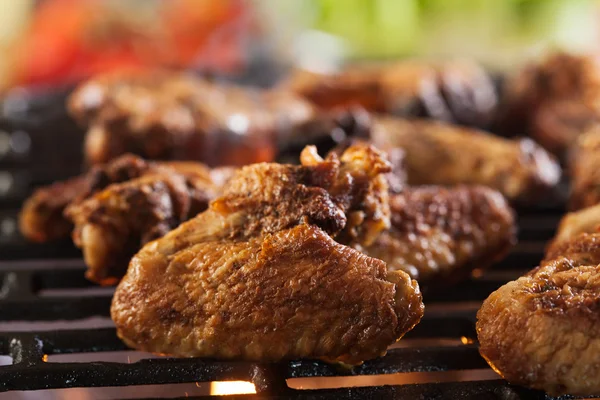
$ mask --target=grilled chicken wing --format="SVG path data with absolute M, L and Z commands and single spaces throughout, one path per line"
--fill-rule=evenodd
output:
M 25 202 L 20 214 L 20 229 L 24 236 L 33 241 L 46 241 L 68 237 L 73 227 L 71 221 L 65 217 L 64 212 L 67 206 L 78 204 L 111 184 L 131 180 L 146 174 L 169 169 L 191 178 L 208 182 L 213 180 L 215 184 L 222 184 L 232 173 L 233 169 L 224 167 L 212 170 L 199 163 L 185 162 L 166 162 L 160 163 L 148 162 L 136 156 L 130 155 L 124 155 L 107 164 L 93 167 L 90 171 L 83 175 L 63 182 L 59 182 L 39 189 Z
M 263 91 L 224 84 L 220 85 L 189 75 L 157 72 L 133 76 L 107 76 L 94 79 L 80 86 L 69 99 L 70 113 L 89 128 L 86 138 L 85 153 L 88 161 L 93 164 L 107 162 L 118 155 L 129 152 L 151 159 L 201 161 L 211 165 L 245 165 L 255 162 L 272 161 L 276 154 L 278 143 L 301 139 L 308 141 L 333 129 L 333 122 L 329 117 L 317 112 L 314 106 L 292 93 L 281 91 Z
M 593 56 L 574 55 L 563 53 L 555 53 L 538 63 L 530 65 L 508 81 L 505 89 L 506 99 L 499 129 L 514 134 L 527 133 L 552 153 L 562 157 L 577 138 L 588 127 L 600 121 L 600 58 Z
M 569 213 L 562 218 L 560 222 L 555 236 L 546 249 L 546 259 L 554 258 L 562 252 L 564 246 L 568 244 L 571 239 L 582 233 L 592 233 L 600 231 L 600 204 L 582 209 L 578 211 Z
M 72 229 L 72 224 L 63 216 L 63 212 L 67 205 L 87 189 L 87 182 L 85 177 L 77 177 L 62 182 L 58 182 L 48 186 L 36 190 L 31 197 L 27 199 L 23 205 L 19 218 L 19 227 L 23 236 L 32 241 L 39 242 L 45 242 L 65 238 L 69 235 Z
M 72 224 L 63 215 L 65 209 L 69 204 L 81 201 L 95 192 L 102 189 L 111 183 L 119 182 L 139 176 L 150 168 L 150 164 L 135 156 L 125 155 L 108 164 L 95 167 L 84 175 L 37 189 L 24 204 L 20 214 L 20 229 L 23 235 L 33 241 L 43 242 L 68 237 L 72 229 Z
M 334 74 L 327 75 L 298 70 L 282 86 L 303 96 L 321 108 L 327 109 L 360 106 L 370 111 L 393 114 L 406 117 L 423 116 L 468 125 L 484 127 L 491 121 L 497 102 L 497 95 L 492 81 L 486 72 L 477 64 L 463 60 L 446 61 L 441 63 L 412 60 L 389 64 L 377 65 L 354 65 Z
M 461 186 L 455 188 L 427 187 L 406 188 L 402 194 L 391 195 L 390 202 L 392 228 L 380 235 L 370 246 L 355 246 L 369 256 L 386 261 L 388 271 L 402 270 L 406 272 L 422 286 L 446 285 L 464 279 L 474 268 L 485 268 L 507 252 L 516 239 L 516 227 L 512 210 L 500 193 L 488 188 L 476 186 Z
M 578 235 L 562 247 L 561 252 L 542 262 L 540 266 L 524 276 L 503 286 L 488 297 L 477 314 L 477 330 L 481 353 L 495 370 L 510 382 L 544 390 L 552 395 L 567 394 L 587 396 L 600 393 L 600 363 L 598 359 L 600 346 L 600 233 Z
M 433 184 L 438 185 L 477 184 L 491 187 L 499 191 L 511 201 L 530 202 L 546 193 L 558 183 L 561 171 L 555 159 L 530 139 L 510 140 L 502 138 L 480 131 L 437 122 L 418 120 L 407 120 L 381 117 L 374 120 L 370 135 L 374 145 L 384 149 L 400 147 L 405 151 L 404 163 L 406 167 L 409 185 Z
M 384 263 L 334 241 L 332 237 L 351 231 L 355 233 L 386 229 L 386 204 L 380 204 L 381 212 L 363 210 L 365 196 L 375 199 L 384 197 L 370 192 L 387 189 L 382 175 L 390 166 L 370 147 L 350 149 L 339 158 L 334 155 L 320 161 L 314 151 L 308 150 L 302 156 L 303 166 L 276 164 L 257 164 L 242 168 L 232 179 L 223 195 L 212 202 L 208 210 L 180 226 L 163 237 L 146 245 L 132 260 L 127 273 L 116 290 L 111 309 L 118 335 L 130 346 L 141 350 L 185 356 L 272 361 L 291 358 L 318 358 L 351 364 L 357 364 L 385 353 L 387 347 L 417 323 L 424 311 L 418 286 L 404 271 L 387 272 Z M 366 230 L 358 229 L 350 216 L 356 212 L 365 213 L 372 222 Z M 367 244 L 373 233 L 356 236 L 357 241 Z
M 105 189 L 67 207 L 64 214 L 74 225 L 72 236 L 74 243 L 82 249 L 87 268 L 86 277 L 95 282 L 107 285 L 116 283 L 124 275 L 128 262 L 143 244 L 162 236 L 175 227 L 206 209 L 209 202 L 219 194 L 222 187 L 234 170 L 230 168 L 218 168 L 211 171 L 201 163 L 180 162 L 176 163 L 156 163 L 140 177 L 109 185 Z
M 573 147 L 569 159 L 569 171 L 571 178 L 571 189 L 569 201 L 569 206 L 572 210 L 576 210 L 596 205 L 600 202 L 600 127 L 593 127 L 580 136 Z

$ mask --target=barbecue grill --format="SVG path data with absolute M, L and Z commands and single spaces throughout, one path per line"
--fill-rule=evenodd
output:
M 242 395 L 238 398 L 355 399 L 378 398 L 421 399 L 549 399 L 544 393 L 508 384 L 492 371 L 478 353 L 474 323 L 476 310 L 490 292 L 536 265 L 541 259 L 545 243 L 551 238 L 564 209 L 556 205 L 519 210 L 520 241 L 510 255 L 487 271 L 475 271 L 471 279 L 450 290 L 425 296 L 426 312 L 421 323 L 384 356 L 352 369 L 347 369 L 317 361 L 305 360 L 268 364 L 200 359 L 176 359 L 129 351 L 117 337 L 109 317 L 112 289 L 100 288 L 84 279 L 82 255 L 69 243 L 36 245 L 25 242 L 16 231 L 15 217 L 23 197 L 33 184 L 49 180 L 49 175 L 39 174 L 48 159 L 35 154 L 36 145 L 21 154 L 4 153 L 0 166 L 11 175 L 11 182 L 18 182 L 18 174 L 31 177 L 20 191 L 8 190 L 2 193 L 0 219 L 0 390 L 0 398 L 33 397 L 43 394 L 62 396 L 70 393 L 67 388 L 84 388 L 113 387 L 110 397 L 185 396 L 211 398 L 217 394 L 215 382 L 244 381 L 257 393 Z M 32 136 L 42 135 L 41 125 L 17 123 L 5 116 L 0 131 L 10 136 L 17 130 Z M 73 157 L 67 171 L 82 161 Z M 49 134 L 59 134 L 57 129 L 45 133 L 47 143 Z M 70 127 L 66 134 L 75 135 L 76 127 Z M 51 139 L 59 142 L 68 138 L 55 136 Z M 58 170 L 56 178 L 60 178 L 64 171 Z M 81 389 L 77 389 L 75 397 L 82 394 Z

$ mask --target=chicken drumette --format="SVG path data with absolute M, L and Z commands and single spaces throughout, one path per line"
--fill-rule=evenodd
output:
M 383 233 L 369 246 L 354 246 L 371 257 L 385 261 L 389 271 L 400 270 L 407 272 L 413 278 L 418 280 L 421 287 L 437 287 L 450 285 L 467 277 L 474 268 L 485 268 L 504 255 L 516 241 L 516 227 L 512 210 L 500 193 L 489 188 L 476 186 L 462 186 L 454 188 L 428 187 L 409 187 L 399 194 L 390 196 L 391 228 Z
M 569 148 L 586 128 L 600 121 L 600 60 L 597 56 L 577 55 L 556 52 L 539 62 L 528 66 L 507 81 L 504 110 L 500 113 L 499 129 L 509 134 L 528 134 L 551 152 L 561 157 L 565 155 Z
M 354 365 L 385 353 L 387 347 L 418 323 L 423 311 L 418 285 L 402 271 L 387 272 L 384 263 L 337 242 L 331 237 L 342 237 L 368 246 L 389 224 L 389 210 L 386 202 L 387 186 L 383 173 L 389 171 L 389 165 L 373 147 L 350 147 L 340 158 L 333 154 L 322 160 L 309 148 L 302 155 L 303 166 L 276 164 L 257 164 L 242 168 L 231 180 L 223 195 L 212 202 L 209 209 L 161 238 L 148 244 L 132 259 L 128 271 L 115 292 L 111 312 L 119 336 L 129 345 L 140 350 L 184 356 L 271 361 L 292 358 L 319 358 Z
M 569 171 L 571 178 L 571 191 L 569 201 L 569 207 L 573 210 L 577 210 L 596 205 L 600 202 L 600 129 L 598 126 L 589 129 L 579 137 L 571 150 L 569 158 Z
M 86 158 L 91 164 L 104 163 L 119 155 L 129 152 L 151 159 L 172 160 L 196 160 L 212 165 L 245 165 L 255 162 L 272 161 L 276 156 L 279 144 L 294 141 L 313 141 L 336 127 L 333 118 L 318 111 L 314 106 L 293 93 L 275 90 L 267 91 L 215 83 L 190 75 L 162 72 L 156 72 L 133 76 L 123 75 L 98 77 L 87 82 L 78 88 L 71 97 L 69 105 L 71 114 L 88 128 L 85 145 Z
M 477 330 L 481 353 L 495 370 L 510 382 L 546 391 L 550 394 L 597 395 L 600 391 L 600 363 L 597 356 L 600 349 L 600 233 L 584 234 L 576 236 L 555 249 L 540 266 L 522 277 L 503 286 L 488 297 L 477 314 Z
M 209 199 L 215 196 L 215 192 L 209 187 L 213 184 L 219 186 L 230 176 L 233 170 L 229 168 L 220 168 L 212 170 L 199 163 L 185 162 L 171 162 L 155 163 L 146 161 L 136 156 L 124 155 L 107 164 L 95 167 L 85 174 L 63 182 L 59 182 L 36 190 L 24 204 L 21 211 L 19 223 L 22 234 L 30 240 L 41 242 L 60 239 L 68 237 L 73 227 L 73 223 L 63 214 L 67 206 L 77 204 L 114 183 L 124 182 L 151 173 L 167 170 L 174 171 L 198 182 L 206 182 L 207 195 Z
M 404 163 L 407 173 L 408 185 L 441 185 L 474 184 L 487 186 L 498 190 L 511 201 L 520 202 L 531 202 L 548 193 L 559 181 L 561 170 L 556 160 L 543 149 L 530 139 L 510 140 L 498 137 L 485 132 L 432 121 L 378 117 L 373 119 L 370 134 L 370 139 L 374 145 L 387 150 L 397 148 L 403 149 L 405 153 Z
M 72 236 L 74 243 L 82 249 L 87 268 L 86 277 L 95 282 L 106 285 L 117 283 L 124 274 L 129 261 L 142 245 L 165 234 L 183 222 L 193 217 L 207 208 L 210 201 L 217 196 L 222 187 L 222 181 L 230 175 L 230 170 L 220 169 L 210 171 L 201 164 L 191 163 L 181 163 L 175 166 L 153 168 L 140 177 L 111 185 L 80 202 L 75 202 L 66 208 L 65 215 L 74 225 Z
M 373 112 L 386 113 L 407 117 L 425 116 L 440 120 L 481 127 L 488 126 L 493 116 L 497 102 L 497 95 L 492 81 L 486 72 L 477 64 L 463 60 L 455 60 L 439 62 L 413 60 L 396 63 L 377 65 L 353 65 L 333 74 L 318 74 L 302 70 L 296 71 L 282 86 L 301 95 L 323 109 L 330 109 L 359 106 Z

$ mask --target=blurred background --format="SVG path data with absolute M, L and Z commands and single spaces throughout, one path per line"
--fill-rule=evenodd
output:
M 463 56 L 473 58 L 494 69 L 505 70 L 518 65 L 550 48 L 559 48 L 571 51 L 586 51 L 597 48 L 600 41 L 600 2 L 592 0 L 296 0 L 169 0 L 0 0 L 0 88 L 6 89 L 23 85 L 57 85 L 76 81 L 99 72 L 140 68 L 159 65 L 208 69 L 220 73 L 242 73 L 244 69 L 255 64 L 285 67 L 296 64 L 309 68 L 328 68 L 345 59 L 381 59 L 408 56 Z

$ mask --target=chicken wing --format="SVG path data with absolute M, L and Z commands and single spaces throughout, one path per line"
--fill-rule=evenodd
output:
M 551 395 L 567 394 L 587 396 L 600 394 L 600 364 L 598 358 L 600 344 L 600 233 L 578 235 L 563 247 L 561 252 L 542 262 L 540 266 L 518 280 L 510 282 L 491 294 L 484 302 L 477 315 L 477 331 L 482 355 L 498 373 L 510 382 L 546 391 Z
M 500 130 L 514 134 L 528 134 L 551 152 L 562 157 L 577 138 L 586 128 L 600 121 L 600 59 L 596 56 L 589 56 L 555 53 L 537 63 L 528 66 L 506 82 L 504 109 L 501 113 Z
M 409 185 L 440 185 L 477 184 L 491 187 L 499 191 L 511 201 L 524 202 L 531 202 L 553 189 L 560 179 L 561 169 L 555 159 L 530 139 L 510 140 L 498 137 L 485 132 L 432 121 L 418 120 L 408 120 L 381 117 L 375 119 L 370 133 L 372 142 L 375 146 L 385 149 L 400 147 L 405 151 L 405 163 Z
M 63 214 L 68 205 L 74 205 L 81 202 L 112 184 L 134 179 L 146 174 L 167 169 L 181 174 L 192 179 L 200 180 L 209 183 L 222 184 L 232 173 L 233 169 L 225 167 L 212 170 L 199 163 L 185 162 L 166 162 L 160 163 L 148 162 L 136 156 L 130 155 L 124 155 L 104 165 L 96 166 L 84 175 L 38 189 L 24 204 L 20 214 L 20 229 L 24 236 L 33 241 L 46 241 L 64 238 L 68 237 L 73 227 L 72 222 Z M 206 195 L 213 195 L 208 191 Z
M 354 246 L 359 250 L 372 257 L 386 261 L 388 271 L 402 270 L 419 281 L 421 288 L 451 284 L 465 278 L 474 268 L 485 268 L 504 255 L 516 241 L 516 227 L 513 212 L 501 194 L 491 189 L 477 186 L 460 186 L 455 188 L 427 187 L 406 188 L 403 193 L 391 196 L 390 201 L 392 227 L 383 233 L 370 246 Z
M 72 224 L 63 215 L 65 209 L 69 204 L 80 201 L 111 183 L 118 182 L 136 177 L 148 170 L 151 166 L 143 160 L 133 156 L 125 155 L 109 164 L 95 167 L 86 174 L 68 180 L 43 187 L 35 191 L 30 198 L 26 200 L 21 210 L 19 223 L 22 234 L 29 240 L 43 242 L 68 237 L 72 229 Z
M 333 74 L 318 74 L 303 70 L 296 71 L 283 85 L 285 89 L 290 90 L 303 96 L 321 108 L 327 109 L 360 106 L 372 112 L 389 113 L 406 117 L 425 116 L 441 120 L 467 125 L 485 127 L 491 122 L 497 103 L 497 95 L 492 81 L 487 73 L 477 64 L 464 60 L 452 60 L 440 62 L 410 60 L 391 64 L 369 65 L 355 65 Z
M 359 242 L 367 244 L 374 233 L 386 228 L 387 205 L 379 203 L 380 213 L 372 204 L 364 211 L 365 198 L 380 199 L 385 195 L 371 192 L 388 189 L 382 175 L 390 167 L 372 147 L 350 148 L 339 158 L 333 154 L 322 160 L 309 148 L 302 156 L 303 166 L 264 163 L 244 167 L 233 177 L 223 195 L 212 202 L 209 209 L 159 239 L 148 244 L 132 259 L 127 273 L 116 290 L 111 309 L 118 335 L 130 346 L 141 350 L 182 356 L 271 361 L 293 358 L 318 358 L 350 364 L 357 364 L 385 353 L 387 347 L 415 325 L 422 316 L 423 307 L 417 283 L 402 271 L 387 272 L 384 263 L 336 242 L 331 238 L 352 231 Z M 357 212 L 369 215 L 369 228 L 360 230 L 350 216 Z
M 81 248 L 87 267 L 86 276 L 89 280 L 105 285 L 116 284 L 124 274 L 129 261 L 142 245 L 162 236 L 183 222 L 205 210 L 209 202 L 218 195 L 232 169 L 218 169 L 210 171 L 200 163 L 165 163 L 153 168 L 140 177 L 111 185 L 80 202 L 74 202 L 66 208 L 65 215 L 74 225 L 72 236 L 75 245 Z
M 190 75 L 157 72 L 132 76 L 106 76 L 93 79 L 79 87 L 70 98 L 69 107 L 71 114 L 89 129 L 86 137 L 85 150 L 86 158 L 91 164 L 104 163 L 121 154 L 129 152 L 151 159 L 201 161 L 210 165 L 244 165 L 256 162 L 271 161 L 275 158 L 278 143 L 302 137 L 307 140 L 329 132 L 331 120 L 306 101 L 291 93 L 277 90 L 265 91 L 223 84 L 219 85 Z
M 44 242 L 67 238 L 72 229 L 72 224 L 64 218 L 63 212 L 67 205 L 87 189 L 87 182 L 85 177 L 77 177 L 62 182 L 58 182 L 48 186 L 36 190 L 24 203 L 19 217 L 19 227 L 23 236 L 32 241 L 39 242 Z
M 569 159 L 569 171 L 571 178 L 571 188 L 569 200 L 569 206 L 571 210 L 576 210 L 596 205 L 600 202 L 600 127 L 596 126 L 588 130 L 579 137 L 572 149 Z

